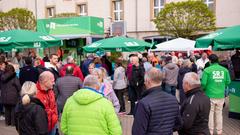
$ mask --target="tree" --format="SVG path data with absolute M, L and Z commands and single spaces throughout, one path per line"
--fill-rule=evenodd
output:
M 4 29 L 5 23 L 4 25 L 5 13 L 4 12 L 0 12 L 0 31 L 3 30 L 4 30 Z
M 32 12 L 26 9 L 20 8 L 15 8 L 9 11 L 10 12 L 5 13 L 4 22 L 5 22 L 4 25 L 5 29 L 9 29 L 7 30 L 14 29 L 20 29 L 35 30 L 36 28 L 36 21 L 35 17 Z
M 158 30 L 161 35 L 172 36 L 177 37 L 188 38 L 198 33 L 199 32 L 205 32 L 215 30 L 215 16 L 213 12 L 212 11 L 208 9 L 207 5 L 202 2 L 204 1 L 194 0 L 188 0 L 190 1 L 177 2 L 173 2 L 165 5 L 165 6 L 160 12 L 154 21 Z
M 76 13 L 62 13 L 55 15 L 55 17 L 75 17 L 80 16 Z

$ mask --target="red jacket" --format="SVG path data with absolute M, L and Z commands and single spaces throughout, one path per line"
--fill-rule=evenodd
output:
M 65 76 L 66 72 L 66 68 L 69 66 L 73 67 L 74 69 L 73 74 L 74 76 L 79 77 L 82 82 L 84 81 L 84 77 L 80 68 L 81 67 L 76 66 L 78 65 L 73 64 L 69 63 L 71 64 L 65 64 L 60 71 L 60 74 L 62 77 Z
M 43 90 L 42 90 L 39 83 L 37 81 L 37 89 L 38 89 L 36 97 L 42 102 L 45 107 L 45 111 L 47 112 L 48 122 L 48 130 L 51 131 L 57 123 L 58 119 L 58 115 L 56 103 L 55 98 L 54 91 L 52 90 L 47 90 L 49 91 Z

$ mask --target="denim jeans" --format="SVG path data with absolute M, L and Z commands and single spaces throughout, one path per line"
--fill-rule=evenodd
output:
M 49 135 L 56 135 L 57 124 L 56 124 L 53 129 L 49 132 Z
M 172 86 L 168 84 L 165 84 L 165 89 L 163 89 L 164 91 L 168 93 L 173 95 L 174 97 L 176 94 L 176 86 Z

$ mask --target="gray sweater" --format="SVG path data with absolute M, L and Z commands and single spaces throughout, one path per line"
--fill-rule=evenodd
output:
M 125 74 L 125 70 L 124 68 L 120 66 L 121 67 L 117 67 L 115 70 L 114 74 L 113 87 L 114 90 L 118 90 L 125 89 L 127 86 L 127 79 Z
M 177 65 L 173 63 L 169 63 L 163 67 L 164 78 L 164 82 L 169 85 L 173 86 L 177 86 L 177 80 L 179 69 Z
M 62 77 L 58 79 L 57 79 L 55 87 L 55 89 L 57 97 L 57 102 L 59 110 L 61 110 L 62 112 L 65 103 L 68 98 L 73 95 L 74 92 L 80 89 L 82 84 L 81 80 L 77 77 L 71 75 L 67 75 L 63 77 Z

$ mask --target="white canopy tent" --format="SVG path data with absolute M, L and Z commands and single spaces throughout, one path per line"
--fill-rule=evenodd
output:
M 207 48 L 195 48 L 195 41 L 187 39 L 182 38 L 178 38 L 176 39 L 175 39 L 161 43 L 156 45 L 157 48 L 155 49 L 151 49 L 151 51 L 187 51 L 189 53 L 190 51 L 199 50 L 211 50 L 211 47 Z

